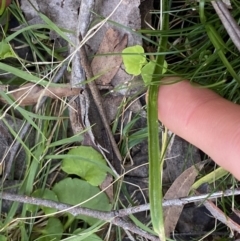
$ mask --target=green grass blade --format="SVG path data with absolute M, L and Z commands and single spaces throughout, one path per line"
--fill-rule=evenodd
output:
M 207 19 L 204 13 L 204 11 L 205 1 L 201 0 L 199 3 L 199 14 L 201 22 L 205 25 L 205 28 L 209 38 L 211 42 L 214 46 L 215 47 L 220 58 L 222 62 L 227 69 L 228 71 L 231 75 L 238 83 L 240 86 L 240 79 L 236 72 L 235 71 L 232 66 L 227 59 L 223 51 L 225 44 L 223 40 L 211 23 L 207 22 Z
M 70 40 L 57 25 L 52 22 L 47 16 L 41 13 L 39 13 L 39 15 L 46 24 L 53 30 L 57 33 L 70 44 L 73 46 L 75 45 L 70 41 Z
M 19 77 L 27 81 L 29 81 L 33 83 L 43 84 L 47 85 L 48 83 L 47 81 L 43 80 L 42 80 L 39 78 L 27 72 L 16 68 L 6 64 L 2 63 L 0 63 L 0 69 L 6 72 L 8 72 L 14 74 L 14 75 Z
M 218 54 L 224 65 L 232 76 L 239 84 L 240 86 L 240 79 L 239 77 L 229 62 L 225 56 L 224 51 L 223 53 L 222 47 L 220 43 L 223 41 L 222 39 L 215 29 L 211 24 L 207 24 L 206 26 L 206 30 L 209 37 L 209 38 L 216 49 Z

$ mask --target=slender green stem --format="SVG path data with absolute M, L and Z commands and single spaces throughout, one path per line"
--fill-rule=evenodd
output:
M 158 118 L 158 113 L 157 102 L 158 92 L 159 86 L 155 84 L 159 79 L 162 74 L 165 56 L 163 55 L 158 55 L 156 60 L 156 64 L 152 80 L 148 90 L 148 144 L 149 166 L 149 187 L 150 207 L 152 223 L 155 232 L 158 234 L 161 241 L 165 241 L 166 240 L 164 228 L 164 223 L 162 203 L 162 172 L 161 168 L 163 159 L 160 154 L 160 150 L 158 130 L 159 129 Z M 166 0 L 162 0 L 162 7 L 161 30 L 168 30 L 168 15 L 167 11 L 169 2 Z M 160 38 L 158 52 L 166 52 L 167 46 L 168 36 L 161 36 Z
M 1 2 L 0 11 L 0 15 L 2 15 L 6 7 L 6 0 L 2 0 Z
M 156 86 L 149 86 L 148 107 L 148 134 L 149 132 L 148 140 L 148 144 L 149 166 L 149 187 L 150 207 L 152 223 L 155 232 L 157 232 L 159 236 L 165 230 L 162 230 L 163 216 L 161 200 L 162 200 L 162 191 L 161 182 L 162 184 L 160 169 L 161 162 L 159 146 L 158 125 L 157 107 L 157 103 L 158 87 Z

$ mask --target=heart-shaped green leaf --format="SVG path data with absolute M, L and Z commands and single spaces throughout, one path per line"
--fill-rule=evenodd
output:
M 41 230 L 42 235 L 36 240 L 41 241 L 48 241 L 52 240 L 57 241 L 61 240 L 61 238 L 63 231 L 63 226 L 59 219 L 52 217 L 51 216 L 48 220 L 46 227 L 45 227 L 42 229 Z
M 145 85 L 149 85 L 151 82 L 153 76 L 152 76 L 154 72 L 154 70 L 156 63 L 153 61 L 148 62 L 141 70 L 141 73 L 143 80 L 145 84 Z M 166 61 L 164 61 L 164 64 L 162 74 L 164 74 L 167 70 L 168 65 Z
M 58 198 L 59 202 L 65 203 L 73 205 L 79 204 L 89 199 L 91 199 L 85 203 L 82 204 L 81 207 L 85 207 L 97 210 L 104 211 L 109 211 L 111 207 L 111 206 L 105 193 L 100 193 L 100 194 L 96 196 L 94 196 L 100 192 L 100 189 L 97 187 L 92 186 L 92 185 L 85 181 L 77 178 L 71 179 L 73 178 L 67 178 L 54 185 L 53 190 L 56 194 Z M 93 225 L 97 220 L 97 219 L 89 217 L 82 215 L 80 215 L 77 217 L 87 222 L 88 224 Z
M 126 48 L 122 51 L 123 55 L 122 56 L 124 65 L 127 73 L 131 74 L 136 76 L 140 74 L 141 72 L 142 67 L 147 63 L 143 47 L 139 45 L 135 45 L 135 46 L 128 47 Z
M 10 46 L 7 42 L 3 40 L 3 41 L 0 42 L 0 59 L 5 59 L 10 57 L 14 58 L 16 57 L 12 50 Z
M 81 146 L 76 148 L 72 149 L 67 153 L 72 156 L 76 155 L 75 156 L 79 158 L 76 158 L 66 157 L 63 161 L 61 166 L 63 171 L 64 171 L 69 174 L 75 174 L 89 182 L 92 185 L 97 186 L 101 184 L 105 178 L 106 176 L 106 171 L 100 168 L 98 164 L 106 165 L 106 163 L 102 155 L 94 149 L 92 147 L 82 146 Z
M 7 241 L 7 238 L 5 236 L 1 235 L 0 236 L 0 241 Z

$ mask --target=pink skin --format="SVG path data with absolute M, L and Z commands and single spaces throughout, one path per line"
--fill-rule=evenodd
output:
M 229 102 L 210 90 L 191 85 L 188 81 L 185 80 L 178 83 L 169 85 L 162 85 L 159 90 L 158 103 L 158 116 L 162 123 L 173 132 L 180 136 L 189 142 L 198 147 L 207 154 L 219 165 L 233 174 L 237 178 L 240 180 L 240 106 Z

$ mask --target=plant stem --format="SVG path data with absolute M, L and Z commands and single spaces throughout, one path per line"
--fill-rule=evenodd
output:
M 165 55 L 158 55 L 156 59 L 156 64 L 151 83 L 148 90 L 148 144 L 149 166 L 149 187 L 150 207 L 152 223 L 154 231 L 158 234 L 161 241 L 165 241 L 166 240 L 164 228 L 164 221 L 162 203 L 162 170 L 161 170 L 163 159 L 160 154 L 159 138 L 158 131 L 159 127 L 158 120 L 158 110 L 157 101 L 159 85 L 156 84 L 163 71 L 163 67 L 164 63 Z M 164 31 L 168 30 L 168 6 L 169 2 L 166 0 L 161 0 L 161 30 Z M 166 52 L 167 46 L 168 36 L 161 36 L 160 38 L 158 52 Z

